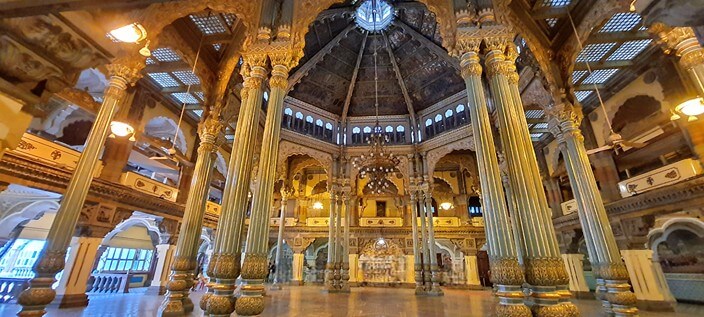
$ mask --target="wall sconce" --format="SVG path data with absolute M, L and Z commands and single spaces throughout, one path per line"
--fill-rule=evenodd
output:
M 319 210 L 323 209 L 323 205 L 322 202 L 316 201 L 315 203 L 314 201 L 312 208 L 318 210 Z
M 440 208 L 444 210 L 448 210 L 454 207 L 452 203 L 450 202 L 444 202 L 440 204 Z
M 681 118 L 678 113 L 680 113 L 688 117 L 688 122 L 696 121 L 698 115 L 704 114 L 704 98 L 697 97 L 683 102 L 675 107 L 675 113 L 671 116 L 671 120 L 677 120 Z

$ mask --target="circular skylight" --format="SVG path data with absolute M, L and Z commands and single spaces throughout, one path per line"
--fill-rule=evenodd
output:
M 393 8 L 386 1 L 380 0 L 366 0 L 356 9 L 356 23 L 361 27 L 372 32 L 381 30 L 387 27 L 393 19 Z

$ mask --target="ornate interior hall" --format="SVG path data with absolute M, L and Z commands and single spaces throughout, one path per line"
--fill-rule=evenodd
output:
M 701 316 L 704 312 L 704 77 L 704 0 L 141 0 L 81 1 L 71 0 L 7 0 L 0 5 L 0 316 L 333 316 Z

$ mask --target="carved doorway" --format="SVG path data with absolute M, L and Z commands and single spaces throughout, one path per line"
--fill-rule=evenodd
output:
M 487 251 L 477 251 L 477 265 L 479 277 L 482 286 L 488 287 L 492 287 L 493 283 L 492 285 L 490 278 L 491 275 L 489 263 L 489 259 Z

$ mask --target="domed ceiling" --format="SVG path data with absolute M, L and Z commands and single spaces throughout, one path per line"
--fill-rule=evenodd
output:
M 357 8 L 366 2 L 349 3 L 326 10 L 311 26 L 306 36 L 305 54 L 296 68 L 292 70 L 290 96 L 340 116 L 373 116 L 375 112 L 374 52 L 377 50 L 379 115 L 403 115 L 417 112 L 464 89 L 464 83 L 460 76 L 458 63 L 441 46 L 441 40 L 435 16 L 420 3 L 408 1 L 389 1 L 396 12 L 389 25 L 377 32 L 370 32 L 358 25 L 356 21 Z

